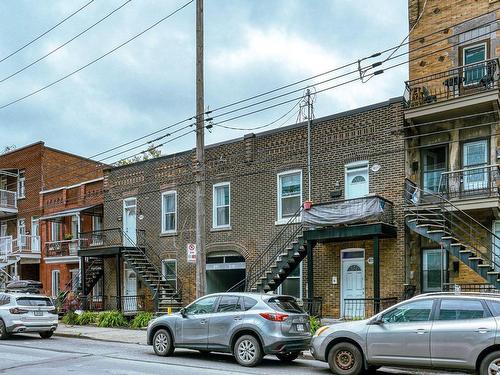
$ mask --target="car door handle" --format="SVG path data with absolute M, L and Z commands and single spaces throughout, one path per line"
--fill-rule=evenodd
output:
M 477 331 L 477 332 L 482 334 L 490 332 L 490 330 L 486 328 L 479 328 Z
M 415 333 L 421 335 L 426 333 L 427 331 L 424 329 L 417 329 Z

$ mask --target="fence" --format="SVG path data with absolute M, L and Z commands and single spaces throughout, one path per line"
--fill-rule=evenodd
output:
M 343 311 L 342 318 L 346 320 L 353 320 L 364 319 L 376 314 L 381 311 L 390 307 L 398 302 L 398 298 L 394 297 L 388 298 L 348 298 L 343 300 Z

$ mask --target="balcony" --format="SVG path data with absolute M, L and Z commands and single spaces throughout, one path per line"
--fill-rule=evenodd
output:
M 80 247 L 80 239 L 69 239 L 71 240 L 54 241 L 45 243 L 45 257 L 50 258 L 71 257 L 71 256 L 75 257 L 78 255 L 78 251 Z
M 17 194 L 15 191 L 3 190 L 0 189 L 0 218 L 3 217 L 12 215 L 18 213 L 17 202 Z
M 13 238 L 13 236 L 6 236 L 0 237 L 0 262 L 7 259 L 7 257 L 12 256 L 29 257 L 33 256 L 38 259 L 40 255 L 40 236 L 22 235 L 17 238 Z
M 114 253 L 118 248 L 127 247 L 136 247 L 134 246 L 144 247 L 145 241 L 145 235 L 143 230 L 138 230 L 132 235 L 128 235 L 120 228 L 113 228 L 109 229 L 88 232 L 80 233 L 80 237 L 79 256 L 86 256 L 101 255 L 109 252 Z
M 443 194 L 447 199 L 454 201 L 469 201 L 460 203 L 464 206 L 459 208 L 464 209 L 494 207 L 498 206 L 500 183 L 500 170 L 498 165 L 489 165 L 487 166 L 471 167 L 469 168 L 441 173 L 439 184 L 439 192 Z
M 495 104 L 499 99 L 499 59 L 491 59 L 482 62 L 461 66 L 445 71 L 405 82 L 405 118 L 416 122 L 449 118 L 464 115 L 495 110 Z

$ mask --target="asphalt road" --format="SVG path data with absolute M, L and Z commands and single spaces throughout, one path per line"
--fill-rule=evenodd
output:
M 238 365 L 230 355 L 220 354 L 211 354 L 203 356 L 199 352 L 184 350 L 176 350 L 172 357 L 164 358 L 155 356 L 150 347 L 142 345 L 104 342 L 84 339 L 61 337 L 54 337 L 48 340 L 42 340 L 38 336 L 26 334 L 15 336 L 8 340 L 0 342 L 0 374 L 45 375 L 70 374 L 124 374 L 128 375 L 139 374 L 173 374 L 234 375 L 243 374 L 302 375 L 306 374 L 325 375 L 331 374 L 326 364 L 310 360 L 298 360 L 286 366 L 271 356 L 266 357 L 261 366 L 254 368 L 245 368 Z M 416 373 L 389 369 L 378 371 L 376 375 L 393 374 L 412 374 Z

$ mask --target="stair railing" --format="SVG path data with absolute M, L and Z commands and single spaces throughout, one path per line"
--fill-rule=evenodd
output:
M 470 215 L 462 210 L 442 195 L 437 193 L 422 189 L 412 182 L 406 179 L 405 186 L 405 207 L 407 211 L 419 221 L 434 222 L 434 226 L 441 229 L 452 237 L 457 239 L 461 243 L 470 247 L 492 266 L 496 270 L 500 270 L 500 263 L 495 259 L 500 252 L 500 237 L 494 233 Z M 440 214 L 426 214 L 422 211 L 432 211 L 433 206 L 438 206 Z M 481 230 L 485 232 L 490 241 L 481 241 Z M 441 222 L 431 218 L 439 215 Z M 413 211 L 411 207 L 415 207 Z
M 246 274 L 245 278 L 233 286 L 228 291 L 244 290 L 249 291 L 256 285 L 258 280 L 265 275 L 266 271 L 270 269 L 272 265 L 276 262 L 279 256 L 286 250 L 302 231 L 303 227 L 301 216 L 303 208 L 301 206 L 289 219 L 282 227 L 267 246 L 262 253 L 258 254 L 258 258 L 253 261 L 246 269 Z

